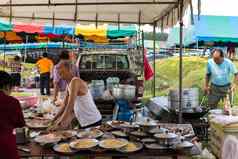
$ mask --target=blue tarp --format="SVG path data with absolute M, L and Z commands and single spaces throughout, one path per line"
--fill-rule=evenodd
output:
M 238 22 L 238 17 L 236 16 L 213 16 L 204 15 L 200 16 L 200 20 L 199 21 L 196 15 L 194 18 L 194 25 L 192 25 L 186 28 L 184 28 L 183 41 L 184 45 L 188 45 L 189 44 L 197 42 L 195 41 L 216 42 L 220 42 L 218 41 L 225 42 L 238 42 L 238 28 L 237 30 Z M 180 28 L 176 27 L 171 30 L 168 40 L 168 45 L 170 46 L 172 45 L 179 44 L 179 29 Z
M 50 26 L 44 26 L 44 31 L 42 31 L 46 34 L 52 34 L 61 35 L 65 34 L 70 35 L 74 35 L 75 31 L 75 28 L 71 26 L 54 26 L 56 27 Z
M 194 19 L 195 19 L 194 34 L 195 32 L 193 39 L 195 38 L 195 40 L 201 41 L 201 40 L 209 42 L 216 41 L 220 41 L 227 42 L 229 41 L 234 42 L 238 42 L 238 28 L 237 30 L 238 22 L 238 17 L 236 16 L 200 16 L 200 20 L 198 22 L 197 18 L 198 19 L 196 15 Z
M 69 43 L 64 43 L 64 47 L 62 42 L 52 42 L 50 43 L 36 43 L 18 44 L 8 44 L 4 46 L 4 44 L 1 44 L 0 46 L 0 50 L 14 50 L 29 49 L 46 48 L 65 48 L 69 49 L 86 48 L 98 48 L 115 49 L 124 49 L 133 48 L 136 46 L 134 45 L 122 45 L 108 44 L 104 45 L 102 44 L 98 44 L 86 42 L 81 42 L 80 45 Z
M 59 43 L 61 42 L 57 43 L 35 43 L 19 44 L 8 44 L 4 46 L 4 44 L 1 44 L 0 46 L 0 50 L 12 50 L 29 49 L 46 48 L 63 48 L 63 43 Z M 64 48 L 73 49 L 79 47 L 76 44 L 66 43 L 65 42 Z

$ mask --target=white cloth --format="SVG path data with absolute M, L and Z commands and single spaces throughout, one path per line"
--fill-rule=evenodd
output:
M 225 139 L 222 149 L 222 159 L 238 159 L 238 140 L 235 136 L 229 135 L 225 138 Z
M 75 115 L 81 126 L 84 127 L 95 123 L 101 120 L 102 118 L 101 114 L 100 113 L 95 104 L 91 94 L 89 90 L 88 90 L 87 94 L 83 96 L 77 96 L 75 101 L 74 110 Z
M 231 124 L 235 124 L 238 123 L 238 116 L 234 116 L 220 115 L 213 115 L 212 114 L 211 119 L 212 117 L 211 122 L 219 123 L 224 126 L 227 125 Z

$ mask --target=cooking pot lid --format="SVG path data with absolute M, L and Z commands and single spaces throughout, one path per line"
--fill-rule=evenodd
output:
M 154 128 L 149 131 L 149 132 L 153 134 L 166 133 L 164 132 L 168 131 L 168 129 L 157 127 L 158 128 Z
M 185 141 L 183 141 L 175 146 L 178 148 L 188 148 L 193 147 L 193 144 L 191 142 Z
M 177 137 L 177 135 L 173 133 L 166 132 L 164 133 L 157 134 L 153 135 L 157 138 L 166 139 L 172 139 Z

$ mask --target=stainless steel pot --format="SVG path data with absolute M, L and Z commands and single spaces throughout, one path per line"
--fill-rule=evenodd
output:
M 164 133 L 155 134 L 154 136 L 157 140 L 158 143 L 163 146 L 170 146 L 174 145 L 177 141 L 178 140 L 178 136 L 177 135 L 173 133 L 170 133 L 167 131 Z
M 147 119 L 146 121 L 142 122 L 137 122 L 137 123 L 140 127 L 142 130 L 142 131 L 147 132 L 148 132 L 152 129 L 156 128 L 158 126 L 157 122 L 156 122 L 153 120 L 151 120 Z
M 166 132 L 167 130 L 168 132 L 168 129 L 162 128 L 159 126 L 155 128 L 154 128 L 149 131 L 149 133 L 154 134 L 161 134 Z

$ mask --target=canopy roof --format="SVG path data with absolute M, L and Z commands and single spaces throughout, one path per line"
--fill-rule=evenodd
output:
M 151 24 L 155 22 L 163 21 L 163 26 L 171 26 L 177 22 L 178 18 L 178 6 L 179 0 L 89 0 L 36 0 L 0 0 L 0 16 L 14 21 L 18 21 L 29 22 L 36 21 L 40 23 L 59 24 L 66 23 L 70 24 L 77 23 L 91 23 L 96 21 L 99 23 L 122 23 L 145 24 Z M 190 0 L 184 0 L 184 9 L 187 7 Z
M 194 17 L 195 21 L 194 25 L 189 26 L 189 27 L 184 29 L 184 33 L 183 40 L 184 45 L 188 45 L 194 43 L 198 41 L 211 42 L 231 42 L 238 43 L 238 28 L 237 30 L 238 22 L 238 16 L 218 16 L 202 15 L 201 17 L 200 15 L 200 20 L 198 20 L 197 16 Z M 179 44 L 179 37 L 178 39 L 179 32 L 179 28 L 174 27 L 171 31 L 169 35 L 168 42 L 167 42 L 169 46 L 171 46 L 175 44 Z
M 195 22 L 194 35 L 193 39 L 200 41 L 212 42 L 216 41 L 229 42 L 227 41 L 234 42 L 238 42 L 238 28 L 237 30 L 238 22 L 238 17 L 236 16 L 201 16 L 199 21 Z

